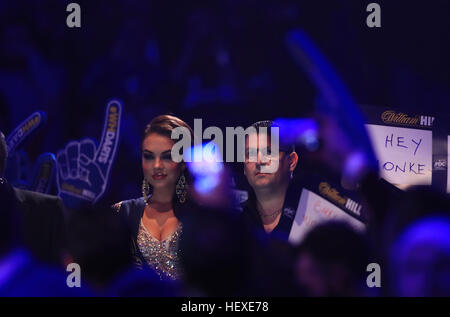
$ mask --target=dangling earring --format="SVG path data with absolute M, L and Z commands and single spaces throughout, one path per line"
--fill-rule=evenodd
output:
M 148 202 L 152 195 L 152 192 L 151 187 L 148 181 L 144 178 L 142 184 L 142 194 L 144 198 L 144 202 L 145 201 L 147 205 L 148 203 Z
M 290 175 L 290 179 L 293 179 L 293 171 L 291 171 Z
M 180 203 L 184 203 L 186 200 L 187 190 L 188 186 L 186 182 L 186 179 L 183 173 L 179 178 L 176 185 L 176 194 Z

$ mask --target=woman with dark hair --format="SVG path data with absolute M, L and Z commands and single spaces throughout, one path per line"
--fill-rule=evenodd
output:
M 114 205 L 115 210 L 126 217 L 131 228 L 132 238 L 132 251 L 135 264 L 140 267 L 148 266 L 155 270 L 161 278 L 168 278 L 176 281 L 180 276 L 178 241 L 182 231 L 182 224 L 180 220 L 181 213 L 187 208 L 188 192 L 188 177 L 185 162 L 176 163 L 173 159 L 171 153 L 174 142 L 171 137 L 173 129 L 184 128 L 188 130 L 192 140 L 193 134 L 192 129 L 183 121 L 175 116 L 167 115 L 162 115 L 153 119 L 146 127 L 141 145 L 142 151 L 142 166 L 144 177 L 142 185 L 142 197 L 121 202 Z

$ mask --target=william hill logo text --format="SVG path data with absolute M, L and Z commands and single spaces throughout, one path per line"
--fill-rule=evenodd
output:
M 341 195 L 336 189 L 331 187 L 327 182 L 321 182 L 319 185 L 319 190 L 320 194 L 326 197 L 330 200 L 335 203 L 339 206 L 348 210 L 359 216 L 361 215 L 360 211 L 361 212 L 362 207 L 363 206 L 358 203 L 347 197 Z
M 415 127 L 419 126 L 426 127 L 432 127 L 435 118 L 431 116 L 421 116 L 417 115 L 412 117 L 407 114 L 400 112 L 396 113 L 396 112 L 391 110 L 387 110 L 382 113 L 381 118 L 384 123 L 391 124 L 408 126 Z

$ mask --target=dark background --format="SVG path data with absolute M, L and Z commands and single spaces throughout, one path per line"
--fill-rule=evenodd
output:
M 308 116 L 313 109 L 316 91 L 292 60 L 284 46 L 285 33 L 295 27 L 300 27 L 312 38 L 347 84 L 357 103 L 404 109 L 413 113 L 436 115 L 447 113 L 450 90 L 450 37 L 450 0 L 417 1 L 361 1 L 357 0 L 333 1 L 270 1 L 252 0 L 184 1 L 162 0 L 147 1 L 127 0 L 108 1 L 104 0 L 76 1 L 81 7 L 81 28 L 66 27 L 66 5 L 72 1 L 41 0 L 37 1 L 0 1 L 0 128 L 6 135 L 33 111 L 44 110 L 48 115 L 48 124 L 24 147 L 32 160 L 45 151 L 56 153 L 69 141 L 89 137 L 100 138 L 107 99 L 119 97 L 124 104 L 121 144 L 111 177 L 111 187 L 105 198 L 112 202 L 139 196 L 142 174 L 140 164 L 140 142 L 144 127 L 156 114 L 173 113 L 193 125 L 193 118 L 203 118 L 203 126 L 245 126 L 256 121 L 284 116 Z M 366 6 L 372 2 L 381 4 L 382 28 L 366 27 Z

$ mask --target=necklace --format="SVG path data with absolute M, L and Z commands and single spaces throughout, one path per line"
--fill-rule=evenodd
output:
M 280 212 L 281 214 L 282 209 L 275 211 L 274 213 L 270 214 L 267 215 L 262 213 L 258 210 L 258 213 L 261 215 L 259 216 L 265 217 L 265 218 L 274 216 L 279 214 Z

